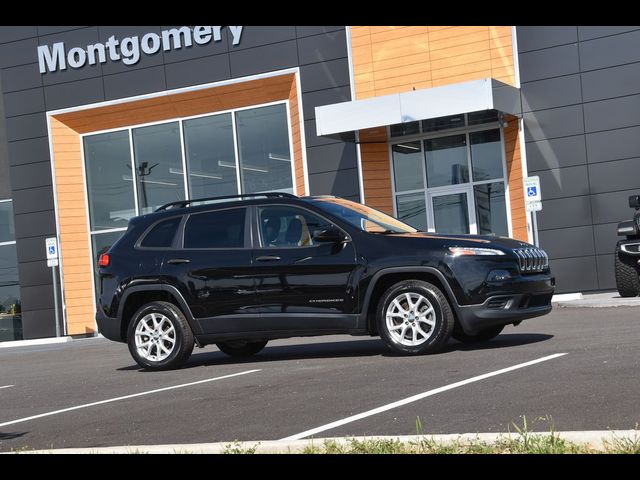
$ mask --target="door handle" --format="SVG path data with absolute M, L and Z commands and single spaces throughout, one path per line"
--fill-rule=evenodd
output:
M 276 261 L 281 259 L 281 257 L 277 256 L 270 255 L 266 255 L 264 256 L 260 256 L 256 258 L 256 260 L 261 262 L 268 261 Z
M 167 261 L 168 264 L 185 264 L 190 263 L 190 260 L 188 259 L 178 258 L 174 258 Z

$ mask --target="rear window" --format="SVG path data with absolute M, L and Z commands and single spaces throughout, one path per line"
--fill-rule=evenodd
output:
M 164 247 L 167 248 L 171 246 L 177 229 L 182 217 L 175 217 L 158 223 L 144 238 L 140 245 L 143 247 L 160 248 Z
M 244 242 L 246 208 L 236 208 L 204 213 L 192 214 L 186 224 L 184 236 L 184 248 L 244 248 Z

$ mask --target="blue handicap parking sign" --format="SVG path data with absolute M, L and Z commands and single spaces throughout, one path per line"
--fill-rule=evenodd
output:
M 533 197 L 537 196 L 537 189 L 535 186 L 531 186 L 527 188 L 527 196 L 529 197 Z
M 55 246 L 49 246 L 48 249 L 48 253 L 52 255 L 55 254 Z

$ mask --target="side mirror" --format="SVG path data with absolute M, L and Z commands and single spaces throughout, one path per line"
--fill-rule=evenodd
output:
M 640 195 L 633 195 L 629 196 L 629 207 L 631 208 L 640 209 Z
M 333 226 L 329 226 L 324 228 L 316 229 L 313 234 L 313 240 L 317 242 L 323 242 L 338 243 L 344 241 L 346 238 L 344 234 L 337 227 Z

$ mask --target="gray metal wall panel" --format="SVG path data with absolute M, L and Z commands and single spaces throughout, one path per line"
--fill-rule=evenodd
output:
M 29 286 L 21 288 L 21 302 L 24 310 L 37 310 L 48 309 L 50 305 L 53 305 L 53 292 L 52 285 L 40 285 L 38 286 Z
M 50 268 L 45 261 L 36 261 L 34 262 L 20 263 L 18 266 L 18 273 L 21 287 L 26 287 L 48 285 L 52 288 L 52 273 Z
M 567 197 L 586 195 L 590 194 L 587 165 L 579 166 L 556 169 L 536 172 L 540 179 L 544 200 L 548 200 Z
M 617 241 L 623 238 L 617 235 L 617 229 L 618 223 L 614 221 L 613 223 L 609 223 L 594 225 L 595 252 L 599 255 L 604 254 L 613 254 L 614 252 Z M 629 214 L 629 221 L 632 217 Z
M 631 64 L 583 73 L 581 74 L 582 80 L 582 89 L 585 102 L 600 100 L 628 95 L 640 94 L 640 62 Z
M 534 172 L 538 170 L 543 170 L 555 168 L 568 167 L 587 163 L 587 158 L 585 144 L 583 135 L 564 137 L 560 138 L 526 143 L 526 149 L 528 172 Z
M 598 286 L 595 256 L 580 257 L 552 260 L 550 262 L 551 269 L 556 279 L 556 294 L 597 290 Z
M 577 42 L 577 26 L 519 26 L 517 29 L 517 37 L 518 49 L 519 53 L 571 43 Z
M 166 89 L 166 85 L 163 66 L 158 66 L 145 69 L 105 76 L 103 77 L 105 92 L 105 99 L 108 100 L 122 98 L 156 92 L 162 91 Z
M 584 125 L 582 109 L 583 105 L 575 105 L 573 106 L 563 107 L 526 113 L 523 115 L 525 128 L 525 141 L 535 141 L 574 135 L 584 133 Z
M 79 104 L 87 104 L 100 102 L 105 100 L 104 86 L 102 77 L 93 78 L 54 85 L 45 88 L 46 106 L 47 110 L 53 110 L 71 107 Z
M 284 42 L 296 39 L 296 32 L 294 26 L 252 26 L 243 28 L 240 44 L 232 46 L 232 36 L 225 27 L 221 33 L 223 40 L 229 45 L 228 50 L 232 52 Z
M 58 33 L 75 30 L 87 28 L 83 26 L 37 26 L 38 35 L 43 36 Z
M 102 74 L 106 75 L 130 71 L 164 64 L 164 54 L 162 48 L 156 54 L 150 55 L 140 52 L 140 58 L 138 62 L 132 65 L 125 64 L 122 60 L 118 61 L 108 61 L 102 64 Z M 97 26 L 99 42 L 103 43 L 107 42 L 112 35 L 121 40 L 126 37 L 138 36 L 139 41 L 145 33 L 153 33 L 160 34 L 162 29 L 158 26 Z M 74 41 L 75 46 L 79 44 Z
M 579 71 L 578 49 L 576 44 L 573 44 L 520 54 L 519 59 L 521 82 L 528 82 L 553 77 L 578 73 Z
M 633 211 L 628 206 L 628 197 L 633 194 L 638 194 L 638 188 L 631 190 L 625 190 L 613 192 L 596 194 L 591 195 L 591 206 L 593 217 L 593 224 L 599 224 L 625 221 L 631 219 Z
M 296 26 L 296 30 L 298 38 L 332 32 L 338 30 L 345 30 L 345 26 Z
M 583 104 L 584 109 L 585 131 L 590 132 L 614 129 L 640 125 L 640 95 L 635 95 Z
M 11 198 L 10 165 L 6 136 L 5 117 L 5 110 L 3 102 L 3 94 L 0 94 L 0 200 Z M 0 92 L 1 90 L 1 77 L 0 79 Z
M 536 81 L 528 83 L 522 85 L 521 89 L 522 95 L 522 105 L 523 111 L 528 112 L 534 110 L 546 109 L 582 103 L 581 93 L 580 76 L 579 74 L 565 76 Z
M 48 137 L 44 137 L 34 138 L 18 141 L 10 142 L 8 146 L 10 164 L 14 166 L 40 162 L 50 162 Z
M 28 114 L 45 111 L 44 92 L 42 88 L 36 88 L 4 94 L 4 108 L 6 117 Z
M 308 171 L 310 174 L 320 173 L 348 169 L 357 168 L 356 149 L 353 144 L 341 143 L 335 143 L 327 145 L 307 148 Z
M 0 43 L 13 42 L 30 38 L 37 37 L 37 30 L 35 26 L 3 26 L 0 30 Z
M 596 261 L 598 276 L 598 288 L 604 290 L 612 290 L 616 289 L 614 262 L 614 255 L 596 255 Z
M 37 63 L 37 50 L 38 42 L 36 38 L 27 39 L 0 45 L 0 68 L 4 69 L 8 67 L 23 65 L 31 63 Z
M 321 63 L 311 64 L 302 66 L 300 69 L 301 89 L 303 93 L 330 88 L 341 87 L 350 85 L 348 61 L 346 57 Z
M 192 47 L 163 51 L 159 53 L 163 58 L 165 64 L 193 59 L 206 57 L 214 55 L 229 53 L 229 46 L 231 43 L 226 40 L 232 35 L 228 32 L 227 27 L 223 27 L 220 41 L 213 41 L 213 37 L 207 45 L 199 45 L 194 43 Z M 164 30 L 171 27 L 164 26 L 160 29 Z M 241 44 L 244 42 L 244 32 L 243 32 Z M 238 46 L 234 46 L 233 49 L 237 49 Z
M 6 125 L 7 139 L 9 142 L 17 140 L 21 140 L 34 137 L 47 136 L 47 131 L 46 118 L 44 113 L 36 113 L 7 118 L 6 121 Z
M 614 35 L 640 29 L 640 26 L 578 26 L 578 37 L 580 41 L 588 40 L 596 38 Z
M 45 241 L 44 237 L 38 236 L 37 237 L 25 238 L 17 241 L 16 246 L 18 263 L 38 261 L 42 261 L 46 262 Z
M 640 155 L 640 126 L 592 133 L 586 135 L 586 146 L 588 154 L 588 162 L 593 163 L 628 158 Z
M 46 236 L 54 236 L 56 232 L 54 210 L 49 210 L 47 211 L 43 211 L 19 215 L 15 215 L 15 223 L 16 237 L 17 239 L 29 237 Z
M 229 79 L 230 77 L 230 70 L 229 59 L 227 55 L 216 55 L 179 62 L 169 64 L 165 65 L 167 88 L 171 89 L 184 87 L 192 85 L 202 84 Z
M 346 31 L 337 31 L 335 32 L 298 39 L 299 59 L 301 65 L 313 63 L 324 62 L 339 58 L 344 58 L 346 55 Z
M 640 42 L 640 31 L 634 31 L 628 33 L 581 42 L 580 43 L 580 61 L 582 71 L 598 69 L 640 61 L 640 50 L 636 47 Z
M 22 308 L 22 321 L 23 335 L 25 339 L 34 339 L 55 336 L 56 332 L 55 323 L 55 318 L 54 309 L 52 308 L 40 310 L 25 310 L 25 306 L 23 303 Z M 53 298 L 51 295 L 51 300 L 53 303 Z
M 589 172 L 591 193 L 604 193 L 618 190 L 640 188 L 640 158 L 634 158 L 630 159 L 611 161 L 603 163 L 589 164 Z
M 21 165 L 11 166 L 12 187 L 14 191 L 52 185 L 51 172 L 51 167 L 49 162 L 39 162 L 37 163 L 33 163 Z
M 315 118 L 315 107 L 335 103 L 349 101 L 351 97 L 349 86 L 327 89 L 303 94 L 304 119 L 307 120 Z
M 230 57 L 231 73 L 234 78 L 294 67 L 298 65 L 298 53 L 295 39 L 286 42 L 237 51 L 231 51 L 229 55 Z
M 595 255 L 593 228 L 592 225 L 578 227 L 541 231 L 539 233 L 539 238 L 540 246 L 545 249 L 551 259 L 565 258 L 590 255 Z
M 16 215 L 47 210 L 51 210 L 53 206 L 53 191 L 51 186 L 45 186 L 43 187 L 31 188 L 20 190 L 15 190 L 13 193 L 14 207 L 14 214 Z
M 309 177 L 310 190 L 312 195 L 318 195 L 327 192 L 333 192 L 332 194 L 345 197 L 350 196 L 356 196 L 358 193 L 358 182 L 357 169 L 345 170 L 315 174 L 310 174 Z
M 589 196 L 582 196 L 548 200 L 543 200 L 543 210 L 537 213 L 538 229 L 543 230 L 559 228 L 567 228 L 576 226 L 591 225 L 591 212 Z
M 42 87 L 42 79 L 39 72 L 37 63 L 30 64 L 2 69 L 2 86 L 5 93 L 10 92 L 33 88 Z

